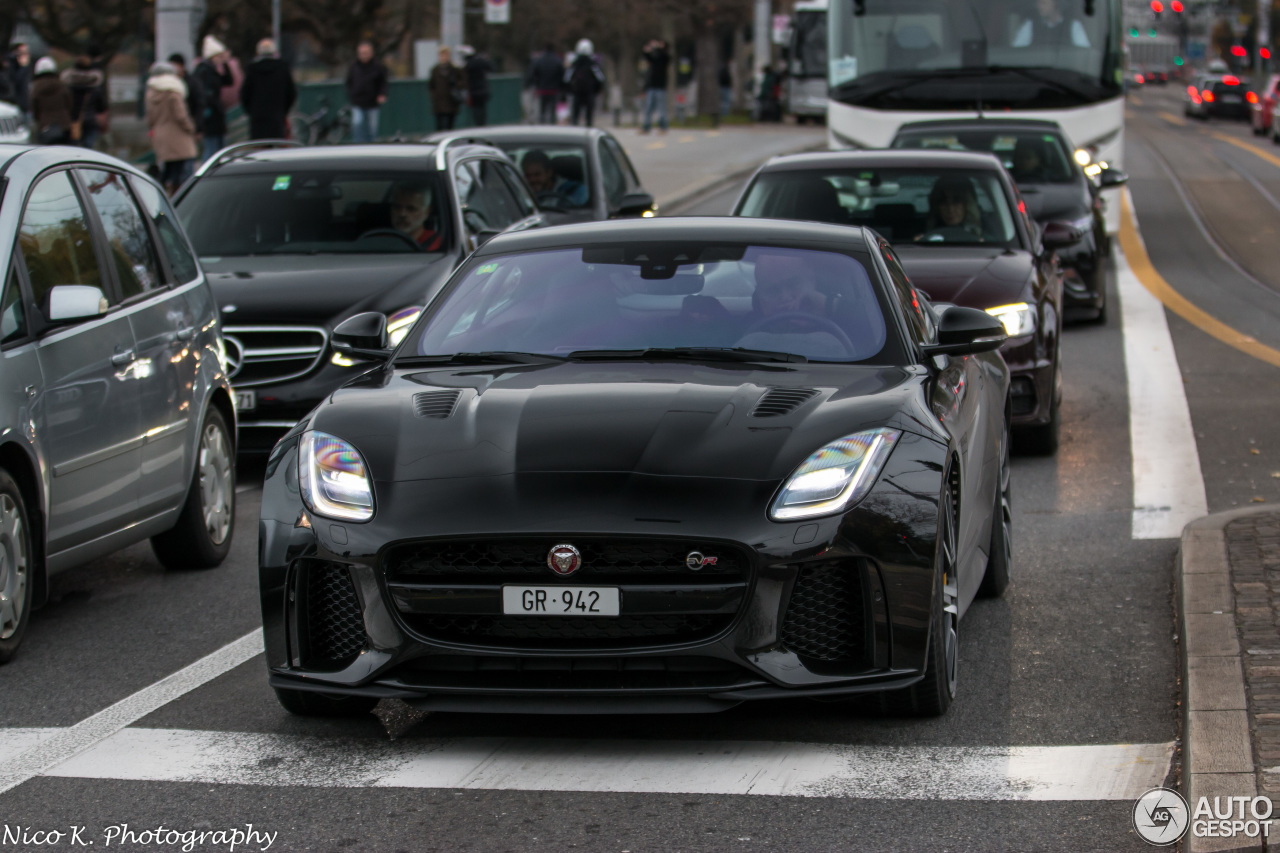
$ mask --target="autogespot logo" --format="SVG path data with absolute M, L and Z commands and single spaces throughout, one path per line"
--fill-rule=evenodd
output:
M 1140 836 L 1149 843 L 1158 846 L 1169 846 L 1179 841 L 1187 832 L 1190 814 L 1186 800 L 1176 791 L 1162 787 L 1152 789 L 1141 796 L 1135 804 L 1133 812 L 1133 825 Z

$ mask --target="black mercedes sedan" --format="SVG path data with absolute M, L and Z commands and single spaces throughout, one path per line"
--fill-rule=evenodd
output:
M 1001 320 L 1010 338 L 1000 350 L 1012 373 L 1012 420 L 1021 449 L 1049 455 L 1058 449 L 1062 377 L 1059 348 L 1062 319 L 1062 276 L 1055 250 L 1078 243 L 1081 230 L 1068 223 L 1050 223 L 1041 230 L 1030 221 L 1007 171 L 994 155 L 974 152 L 881 150 L 828 152 L 782 156 L 771 159 L 752 177 L 733 209 L 736 216 L 802 220 L 872 228 L 893 244 L 883 252 L 891 273 L 913 284 L 932 299 L 985 310 Z
M 1101 190 L 1122 185 L 1128 180 L 1124 172 L 1094 161 L 1093 153 L 1085 149 L 1074 149 L 1061 127 L 1054 121 L 999 119 L 918 122 L 904 125 L 893 141 L 891 148 L 990 152 L 998 157 L 1013 177 L 1030 218 L 1042 227 L 1055 222 L 1067 223 L 1080 231 L 1080 238 L 1075 244 L 1059 247 L 1056 252 L 1063 268 L 1063 305 L 1068 312 L 1097 323 L 1106 323 L 1106 272 L 1110 249 Z
M 204 165 L 175 198 L 176 209 L 205 269 L 224 323 L 229 374 L 237 393 L 241 453 L 264 453 L 325 395 L 365 368 L 330 347 L 331 330 L 345 318 L 370 310 L 385 314 L 393 341 L 405 335 L 424 305 L 475 246 L 497 233 L 540 226 L 544 222 L 519 172 L 502 152 L 488 145 L 452 140 L 437 145 L 395 144 L 301 148 L 282 142 L 256 142 L 223 150 Z
M 1007 367 L 994 351 L 1006 338 L 1002 323 L 983 311 L 932 304 L 893 271 L 884 241 L 869 231 L 773 221 L 673 219 L 566 226 L 494 238 L 468 259 L 397 347 L 391 347 L 382 313 L 355 316 L 334 330 L 337 348 L 378 364 L 330 395 L 281 440 L 269 457 L 261 504 L 260 579 L 269 680 L 286 710 L 315 716 L 363 712 L 384 696 L 433 710 L 597 713 L 715 711 L 752 699 L 880 694 L 902 714 L 941 714 L 955 697 L 959 621 L 976 595 L 1002 593 L 1011 571 Z

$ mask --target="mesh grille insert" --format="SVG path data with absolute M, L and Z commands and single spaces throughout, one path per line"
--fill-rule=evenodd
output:
M 306 569 L 308 658 L 310 662 L 324 665 L 345 664 L 355 657 L 365 645 L 366 637 L 359 601 L 350 571 L 346 566 L 324 562 L 310 562 Z
M 789 414 L 818 393 L 817 389 L 799 388 L 775 388 L 769 390 L 759 401 L 751 413 L 751 417 L 776 417 Z
M 859 659 L 865 652 L 865 618 L 860 567 L 856 562 L 841 561 L 803 566 L 792 592 L 781 631 L 781 639 L 787 647 L 802 657 L 826 662 Z
M 416 416 L 424 418 L 445 419 L 451 416 L 460 397 L 460 390 L 447 390 L 414 394 L 413 403 Z

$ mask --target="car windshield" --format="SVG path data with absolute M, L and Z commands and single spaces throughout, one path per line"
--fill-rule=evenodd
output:
M 764 173 L 753 183 L 739 213 L 744 216 L 814 221 L 871 227 L 893 243 L 917 242 L 922 245 L 992 244 L 1009 248 L 1017 247 L 1019 240 L 1009 202 L 995 171 L 925 168 L 852 169 L 777 171 Z
M 504 142 L 498 144 L 521 169 L 527 182 L 540 203 L 545 204 L 549 197 L 559 202 L 560 206 L 568 208 L 589 207 L 592 201 L 591 183 L 587 163 L 587 152 L 584 146 L 568 144 L 541 145 L 527 142 Z
M 812 360 L 852 362 L 872 359 L 885 348 L 887 332 L 882 306 L 868 270 L 872 266 L 865 255 L 761 246 L 727 245 L 678 246 L 667 243 L 569 248 L 484 258 L 473 262 L 418 326 L 417 337 L 399 352 L 401 357 L 513 351 L 551 356 L 588 356 L 592 351 L 643 353 L 654 350 L 704 348 L 731 351 L 736 348 L 790 354 Z
M 435 178 L 424 171 L 415 173 L 366 171 L 324 172 L 290 168 L 283 163 L 277 171 L 229 175 L 214 175 L 198 180 L 177 205 L 178 215 L 200 257 L 211 257 L 277 254 L 387 254 L 443 251 L 446 246 L 449 217 L 437 202 L 440 196 Z
M 895 140 L 892 147 L 899 148 L 990 152 L 996 154 L 1018 184 L 1055 183 L 1071 183 L 1078 177 L 1063 142 L 1056 134 L 1033 130 L 993 130 L 973 129 L 951 130 L 922 130 L 903 130 Z

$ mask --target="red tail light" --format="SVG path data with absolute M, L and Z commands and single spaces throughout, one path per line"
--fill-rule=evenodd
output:
M 1253 92 L 1248 92 L 1246 95 L 1246 101 L 1251 104 L 1257 104 L 1259 100 L 1258 95 Z
M 1198 89 L 1194 86 L 1188 86 L 1187 89 L 1188 95 L 1194 98 L 1199 98 L 1199 93 Z
M 1143 74 L 1136 74 L 1135 77 L 1135 82 L 1142 85 L 1145 81 Z
M 1232 86 L 1236 86 L 1240 84 L 1239 78 L 1233 75 L 1226 75 L 1220 81 L 1225 85 Z
M 1204 102 L 1209 103 L 1214 103 L 1214 96 L 1212 92 L 1206 89 L 1202 93 L 1202 98 Z
M 1018 208 L 1021 213 L 1026 214 L 1026 208 L 1025 201 L 1020 199 L 1018 203 Z

